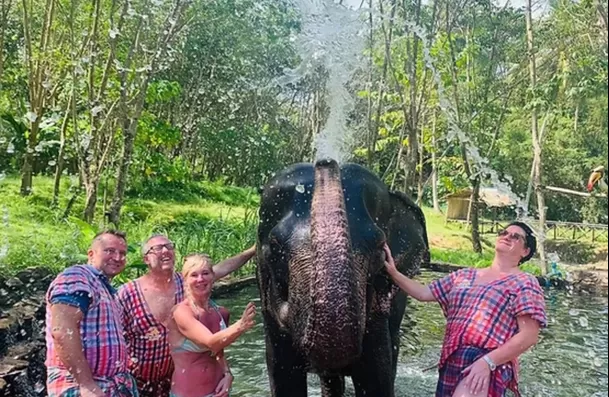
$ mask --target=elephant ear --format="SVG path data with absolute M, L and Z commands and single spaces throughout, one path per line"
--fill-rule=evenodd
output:
M 391 208 L 390 217 L 386 224 L 387 230 L 386 234 L 387 242 L 392 252 L 396 265 L 400 272 L 410 277 L 414 277 L 418 272 L 422 263 L 429 263 L 430 256 L 425 217 L 421 209 L 408 197 L 400 192 L 390 192 L 390 200 Z M 389 276 L 385 273 L 384 277 L 377 277 L 374 282 L 375 292 L 371 306 L 371 311 L 378 314 L 390 316 L 392 304 L 395 296 L 401 292 L 398 286 L 390 280 Z
M 425 217 L 421 208 L 417 205 L 407 196 L 400 192 L 390 191 L 390 198 L 392 209 L 391 218 L 388 224 L 388 233 L 387 240 L 397 266 L 400 271 L 410 277 L 416 275 L 422 263 L 429 263 L 430 259 L 429 243 L 427 234 Z

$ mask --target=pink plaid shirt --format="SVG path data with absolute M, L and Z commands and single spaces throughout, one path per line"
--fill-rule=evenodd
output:
M 170 379 L 172 375 L 173 367 L 167 336 L 168 332 L 167 328 L 156 320 L 152 314 L 146 302 L 138 281 L 136 280 L 125 284 L 119 290 L 117 298 L 123 312 L 123 324 L 130 357 L 129 368 L 138 381 L 149 382 L 155 382 Z M 175 272 L 174 278 L 176 284 L 175 305 L 184 299 L 183 279 L 181 274 Z
M 57 356 L 55 343 L 51 331 L 51 300 L 58 295 L 71 294 L 78 292 L 86 294 L 90 299 L 90 305 L 81 322 L 80 329 L 73 332 L 80 332 L 84 354 L 95 379 L 103 382 L 105 380 L 112 382 L 112 379 L 127 373 L 127 347 L 123 336 L 121 312 L 111 292 L 105 284 L 100 271 L 89 265 L 76 265 L 65 270 L 51 283 L 46 296 L 47 303 L 46 314 L 46 336 L 47 354 L 45 363 L 49 371 L 47 386 L 49 395 L 63 395 L 62 392 L 78 388 L 77 384 L 62 361 Z
M 483 285 L 474 285 L 476 269 L 461 269 L 431 283 L 429 288 L 440 305 L 447 319 L 444 341 L 439 364 L 440 369 L 449 357 L 460 347 L 469 346 L 492 350 L 504 344 L 518 332 L 517 316 L 529 315 L 543 327 L 547 325 L 543 291 L 535 277 L 523 272 L 510 275 Z M 515 376 L 517 361 L 513 362 Z

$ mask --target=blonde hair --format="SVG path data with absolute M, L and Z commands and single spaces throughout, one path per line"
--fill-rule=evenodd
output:
M 195 254 L 190 254 L 184 257 L 183 262 L 182 271 L 182 275 L 185 279 L 194 270 L 199 268 L 207 266 L 213 270 L 213 261 L 209 255 L 201 253 L 193 253 Z
M 184 257 L 183 262 L 182 271 L 182 275 L 185 281 L 190 273 L 195 270 L 200 268 L 207 267 L 213 272 L 213 261 L 209 255 L 201 253 L 196 253 L 194 254 L 190 254 Z M 184 282 L 184 289 L 186 297 L 190 305 L 195 311 L 195 313 L 200 309 L 193 299 L 188 283 Z

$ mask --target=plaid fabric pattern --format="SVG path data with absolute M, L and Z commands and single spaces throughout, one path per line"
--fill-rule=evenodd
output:
M 436 392 L 436 397 L 443 397 L 452 396 L 458 384 L 465 376 L 462 371 L 491 350 L 472 347 L 461 347 L 449 357 L 440 371 Z M 504 397 L 507 390 L 511 390 L 516 397 L 520 397 L 517 384 L 514 377 L 514 372 L 511 363 L 498 367 L 491 375 L 488 393 L 488 397 Z
M 48 378 L 47 382 L 49 390 L 53 390 L 56 395 L 61 395 L 62 389 L 73 387 L 73 380 L 69 372 L 56 353 L 55 343 L 51 333 L 51 300 L 58 295 L 80 292 L 87 294 L 91 299 L 91 303 L 81 322 L 79 330 L 83 346 L 83 351 L 94 377 L 100 379 L 111 379 L 119 374 L 127 371 L 127 349 L 123 335 L 121 313 L 120 309 L 111 293 L 105 285 L 104 275 L 100 271 L 89 265 L 77 265 L 64 270 L 51 284 L 46 295 L 46 340 L 47 352 L 45 364 L 49 368 L 54 368 L 61 374 Z
M 94 377 L 95 382 L 101 389 L 107 397 L 138 397 L 138 392 L 134 378 L 129 373 L 123 372 L 115 374 L 112 378 L 100 378 Z M 48 397 L 80 397 L 79 387 L 74 378 L 69 373 L 66 375 L 64 370 L 56 368 L 48 368 L 47 373 L 50 386 L 47 389 Z
M 169 344 L 167 338 L 168 331 L 165 326 L 157 321 L 152 314 L 146 302 L 138 281 L 134 280 L 122 286 L 117 295 L 117 299 L 123 311 L 123 325 L 130 358 L 129 363 L 129 369 L 136 379 L 138 383 L 141 396 L 161 397 L 168 396 L 171 376 L 173 371 L 173 363 L 171 357 Z M 183 279 L 180 273 L 175 273 L 174 278 L 176 285 L 175 305 L 184 299 Z
M 518 332 L 517 316 L 528 315 L 545 327 L 547 323 L 543 292 L 537 280 L 531 275 L 524 273 L 513 274 L 501 279 L 482 285 L 474 285 L 476 269 L 461 269 L 431 283 L 429 288 L 440 305 L 447 319 L 447 323 L 441 355 L 438 366 L 441 370 L 450 358 L 459 348 L 469 346 L 491 351 L 501 346 Z M 517 359 L 511 363 L 514 372 L 513 379 L 517 382 Z
M 167 378 L 157 381 L 144 381 L 140 379 L 136 379 L 138 392 L 139 392 L 139 397 L 166 397 L 170 395 L 171 383 L 171 378 Z

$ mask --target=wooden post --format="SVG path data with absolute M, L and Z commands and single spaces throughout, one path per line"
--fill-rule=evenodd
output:
M 607 194 L 597 193 L 589 193 L 577 191 L 569 189 L 562 188 L 551 186 L 542 186 L 542 188 L 546 190 L 564 194 L 575 195 L 582 197 L 607 198 Z
M 576 232 L 577 228 L 575 227 L 573 227 L 573 233 L 572 240 L 576 240 Z
M 472 195 L 470 195 L 468 207 L 467 217 L 465 225 L 465 229 L 466 231 L 470 222 L 471 213 L 472 209 L 472 202 L 473 192 L 472 190 Z

